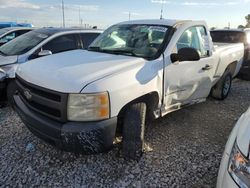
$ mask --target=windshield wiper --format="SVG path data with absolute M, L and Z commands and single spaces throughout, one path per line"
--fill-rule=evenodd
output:
M 113 49 L 109 50 L 102 50 L 105 52 L 116 54 L 118 55 L 127 54 L 134 56 L 138 56 L 132 51 L 130 50 L 116 49 L 111 50 Z
M 90 46 L 88 49 L 88 50 L 93 51 L 102 51 L 102 49 L 100 47 L 96 46 Z
M 119 49 L 103 49 L 97 46 L 90 46 L 88 49 L 88 50 L 93 51 L 110 53 L 117 54 L 129 54 L 135 56 L 137 55 L 133 52 L 134 51 Z

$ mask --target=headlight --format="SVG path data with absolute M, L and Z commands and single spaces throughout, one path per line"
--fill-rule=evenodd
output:
M 67 112 L 68 120 L 73 121 L 96 121 L 105 119 L 109 118 L 109 110 L 110 112 L 109 105 L 109 96 L 107 92 L 102 92 L 104 93 L 88 94 L 70 94 L 68 100 L 68 107 Z
M 250 164 L 249 159 L 246 158 L 240 151 L 235 141 L 235 144 L 232 150 L 232 152 L 230 156 L 229 165 L 228 170 L 230 174 L 236 183 L 242 188 L 246 188 L 250 187 Z

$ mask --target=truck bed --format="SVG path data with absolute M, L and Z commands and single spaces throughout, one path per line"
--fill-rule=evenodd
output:
M 214 48 L 217 50 L 223 49 L 223 50 L 231 48 L 235 48 L 236 46 L 240 47 L 244 44 L 242 43 L 216 43 L 215 41 L 214 46 Z
M 217 70 L 215 76 L 220 75 L 223 73 L 225 65 L 222 64 L 229 64 L 235 62 L 239 62 L 236 66 L 235 72 L 233 76 L 234 77 L 237 75 L 241 67 L 243 61 L 244 51 L 244 47 L 243 43 L 214 43 L 215 53 L 216 54 L 218 55 L 220 60 L 218 66 L 217 65 Z

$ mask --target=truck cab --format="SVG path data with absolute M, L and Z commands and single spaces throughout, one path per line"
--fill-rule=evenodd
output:
M 14 96 L 15 108 L 26 125 L 34 134 L 52 144 L 67 150 L 96 153 L 105 151 L 113 146 L 114 137 L 118 134 L 122 135 L 122 153 L 124 157 L 136 159 L 141 156 L 144 146 L 144 131 L 147 123 L 146 119 L 158 118 L 189 105 L 205 101 L 210 93 L 215 99 L 224 100 L 229 94 L 232 79 L 239 71 L 244 51 L 242 44 L 233 44 L 214 47 L 206 23 L 202 21 L 150 20 L 139 20 L 120 23 L 110 27 L 93 42 L 87 51 L 76 50 L 34 60 L 20 66 L 17 71 L 17 78 L 18 92 Z

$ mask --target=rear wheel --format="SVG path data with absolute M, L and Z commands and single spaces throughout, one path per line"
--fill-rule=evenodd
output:
M 146 122 L 146 104 L 144 103 L 135 103 L 137 104 L 133 104 L 126 110 L 124 120 L 122 135 L 122 154 L 124 158 L 138 160 L 142 156 L 144 144 L 145 120 Z
M 211 92 L 211 96 L 216 99 L 220 100 L 224 100 L 228 95 L 230 91 L 232 82 L 232 74 L 228 71 L 226 71 L 216 85 L 212 88 Z

